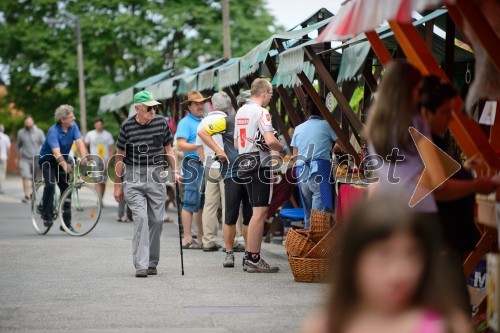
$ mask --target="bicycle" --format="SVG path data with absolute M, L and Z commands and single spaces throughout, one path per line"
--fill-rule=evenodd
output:
M 61 226 L 66 233 L 72 236 L 84 236 L 93 230 L 99 221 L 102 207 L 102 203 L 100 197 L 94 187 L 88 184 L 80 178 L 77 178 L 77 172 L 78 158 L 74 162 L 74 166 L 68 182 L 68 187 L 59 197 L 59 187 L 55 185 L 53 204 L 54 212 L 54 222 L 60 218 Z M 31 202 L 32 224 L 38 234 L 45 235 L 50 229 L 54 223 L 49 226 L 44 225 L 44 219 L 42 218 L 43 206 L 43 194 L 46 183 L 42 180 L 34 183 L 34 189 L 31 196 Z M 68 227 L 65 222 L 69 220 Z

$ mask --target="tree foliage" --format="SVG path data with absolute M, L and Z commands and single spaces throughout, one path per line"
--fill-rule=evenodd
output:
M 223 56 L 221 0 L 1 0 L 0 5 L 0 63 L 7 67 L 9 81 L 7 98 L 20 109 L 47 123 L 51 123 L 54 109 L 60 104 L 67 103 L 74 105 L 78 115 L 78 79 L 75 31 L 67 13 L 75 15 L 80 19 L 84 56 L 87 109 L 89 125 L 96 114 L 100 96 L 126 88 L 147 77 L 173 67 L 179 70 L 186 67 L 190 68 Z M 275 25 L 273 17 L 265 10 L 264 0 L 242 1 L 232 0 L 230 4 L 232 50 L 234 56 L 241 56 L 280 28 Z

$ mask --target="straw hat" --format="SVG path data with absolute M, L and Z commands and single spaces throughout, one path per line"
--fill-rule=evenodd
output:
M 184 107 L 190 103 L 195 102 L 204 103 L 210 100 L 211 96 L 204 98 L 201 93 L 197 91 L 192 91 L 194 92 L 189 92 L 187 96 L 187 99 L 182 102 L 181 105 Z

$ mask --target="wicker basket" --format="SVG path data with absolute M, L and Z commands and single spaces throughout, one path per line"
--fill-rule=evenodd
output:
M 318 259 L 325 258 L 330 258 L 336 249 L 339 242 L 340 224 L 336 222 L 334 225 L 328 232 L 319 242 L 315 244 L 313 248 L 302 257 L 306 258 Z
M 333 270 L 332 266 L 329 259 L 322 259 L 300 258 L 289 256 L 289 260 L 290 266 L 296 282 L 327 282 Z
M 331 213 L 315 210 L 311 210 L 310 227 L 310 236 L 311 240 L 315 243 L 319 242 L 328 232 L 331 228 L 331 223 L 332 217 Z
M 309 230 L 306 229 L 300 230 L 289 229 L 285 242 L 285 248 L 289 255 L 298 257 L 302 257 L 309 252 L 316 245 L 309 239 Z

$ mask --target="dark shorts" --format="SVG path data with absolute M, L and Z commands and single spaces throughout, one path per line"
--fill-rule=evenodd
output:
M 235 178 L 224 179 L 225 201 L 225 224 L 230 225 L 235 225 L 238 219 L 240 208 L 242 205 L 243 215 L 243 224 L 248 225 L 252 216 L 252 207 L 250 202 L 245 184 L 237 177 L 233 177 Z
M 183 171 L 183 182 L 185 183 L 184 194 L 184 204 L 183 209 L 189 212 L 195 213 L 202 209 L 204 205 L 204 168 L 202 163 L 196 160 L 192 159 L 184 159 L 182 163 Z
M 245 174 L 243 178 L 242 176 L 242 181 L 246 183 L 247 192 L 251 203 L 253 207 L 269 207 L 272 194 L 272 187 L 270 177 L 270 170 L 265 168 L 260 168 L 252 173 Z

